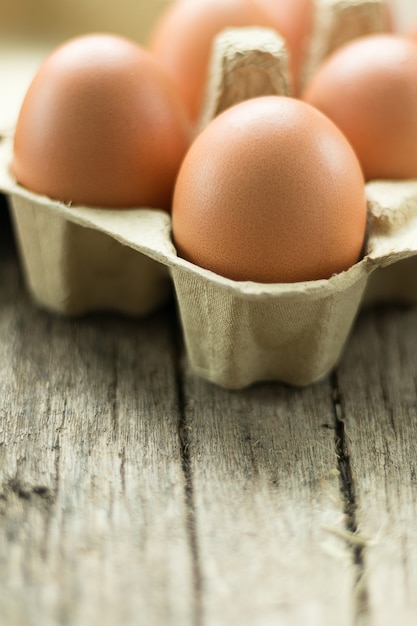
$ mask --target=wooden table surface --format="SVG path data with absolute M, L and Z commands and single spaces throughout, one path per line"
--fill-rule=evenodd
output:
M 9 222 L 3 205 L 0 226 L 0 624 L 7 626 L 109 625 L 242 626 L 414 626 L 417 622 L 417 307 L 390 307 L 361 313 L 339 367 L 325 381 L 300 391 L 280 384 L 261 384 L 244 391 L 228 392 L 198 379 L 188 369 L 173 304 L 144 322 L 108 315 L 66 320 L 37 309 L 25 291 Z

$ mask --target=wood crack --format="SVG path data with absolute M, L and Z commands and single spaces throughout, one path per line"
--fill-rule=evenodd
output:
M 20 500 L 36 504 L 43 510 L 48 513 L 53 505 L 55 504 L 56 496 L 55 491 L 45 485 L 39 484 L 32 484 L 21 481 L 16 475 L 4 481 L 0 487 L 0 499 L 9 504 L 11 499 L 14 497 Z
M 119 423 L 118 404 L 117 392 L 118 390 L 118 351 L 116 343 L 113 345 L 112 356 L 112 366 L 113 364 L 112 379 L 109 388 L 109 403 L 111 407 L 112 423 L 113 432 L 113 436 L 114 442 L 118 440 Z
M 55 490 L 54 488 L 55 496 L 55 500 L 57 499 L 59 491 L 60 485 L 60 472 L 61 450 L 61 436 L 64 428 L 66 417 L 67 405 L 67 401 L 65 398 L 63 409 L 61 422 L 57 429 L 57 433 L 55 442 L 53 448 L 56 454 L 54 466 L 55 470 Z
M 192 560 L 193 588 L 194 601 L 193 614 L 193 626 L 201 626 L 203 622 L 202 615 L 202 582 L 201 571 L 195 515 L 194 488 L 190 447 L 189 426 L 187 421 L 185 396 L 184 391 L 183 370 L 181 364 L 183 356 L 183 351 L 178 330 L 173 323 L 172 334 L 174 338 L 175 354 L 176 368 L 175 366 L 178 409 L 179 416 L 178 425 L 178 432 L 180 445 L 181 463 L 185 487 L 185 498 L 187 521 L 186 519 L 188 542 Z
M 346 536 L 346 543 L 351 554 L 355 571 L 354 590 L 354 626 L 363 626 L 368 623 L 369 609 L 369 601 L 366 583 L 366 571 L 365 552 L 367 542 L 360 537 L 356 516 L 357 504 L 354 475 L 351 463 L 348 438 L 345 425 L 345 418 L 337 374 L 335 371 L 331 377 L 333 407 L 334 407 L 335 444 L 340 480 L 340 490 L 344 505 Z

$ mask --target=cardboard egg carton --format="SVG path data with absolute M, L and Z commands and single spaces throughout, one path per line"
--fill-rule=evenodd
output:
M 295 385 L 307 385 L 325 376 L 337 363 L 362 302 L 397 299 L 417 301 L 417 182 L 372 182 L 367 185 L 369 224 L 365 253 L 362 259 L 348 270 L 324 280 L 290 284 L 266 284 L 233 281 L 196 266 L 178 257 L 172 239 L 170 214 L 147 208 L 113 210 L 65 205 L 24 189 L 15 182 L 9 170 L 12 152 L 12 137 L 5 137 L 0 144 L 0 189 L 8 195 L 27 284 L 36 301 L 42 306 L 62 314 L 77 314 L 106 309 L 136 315 L 148 314 L 158 309 L 175 290 L 189 361 L 197 374 L 224 387 L 235 389 L 263 380 L 276 380 Z M 204 126 L 212 117 L 231 104 L 253 96 L 274 93 L 292 93 L 287 71 L 288 61 L 284 43 L 278 35 L 266 29 L 228 30 L 216 39 L 208 91 L 199 126 Z M 333 10 L 340 0 L 320 0 L 317 11 Z

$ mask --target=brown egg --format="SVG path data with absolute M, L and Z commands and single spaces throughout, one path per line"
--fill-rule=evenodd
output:
M 150 37 L 149 49 L 176 83 L 191 116 L 195 120 L 198 114 L 202 96 L 207 77 L 207 71 L 213 37 L 225 28 L 233 26 L 270 26 L 270 22 L 261 10 L 250 0 L 175 0 L 168 8 L 156 25 Z
M 29 88 L 21 109 L 16 128 L 12 169 L 18 182 L 30 190 L 69 203 L 108 207 L 148 206 L 169 209 L 174 183 L 179 166 L 190 140 L 190 121 L 171 81 L 150 55 L 134 43 L 116 36 L 96 34 L 73 39 L 53 52 L 42 65 Z
M 361 163 L 366 179 L 404 179 L 417 178 L 417 43 L 397 35 L 375 35 L 362 38 L 348 44 L 337 51 L 321 66 L 307 87 L 303 95 L 304 100 L 318 108 L 337 124 L 351 143 Z
M 290 54 L 290 62 L 294 79 L 296 93 L 297 92 L 299 80 L 309 35 L 312 29 L 314 13 L 313 9 L 314 5 L 313 0 L 256 0 L 257 3 L 265 13 L 274 28 L 283 36 L 286 41 Z
M 249 100 L 232 107 L 213 120 L 194 141 L 183 162 L 175 188 L 172 214 L 174 239 L 179 255 L 197 265 L 229 278 L 241 281 L 247 280 L 267 283 L 304 281 L 327 278 L 348 268 L 358 260 L 363 246 L 366 223 L 366 205 L 363 175 L 356 157 L 348 142 L 334 124 L 314 108 L 298 100 L 279 96 L 270 96 Z

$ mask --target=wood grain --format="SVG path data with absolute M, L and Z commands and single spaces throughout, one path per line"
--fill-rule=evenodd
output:
M 9 226 L 0 215 L 0 623 L 9 626 L 187 625 L 296 626 L 408 626 L 416 623 L 417 545 L 417 460 L 415 444 L 417 431 L 417 308 L 390 308 L 362 312 L 341 363 L 331 378 L 300 391 L 280 384 L 258 385 L 241 392 L 229 392 L 198 379 L 190 372 L 184 356 L 174 306 L 143 322 L 106 315 L 68 320 L 42 312 L 33 305 L 24 290 Z
M 338 465 L 335 449 L 332 391 L 328 381 L 301 392 L 278 385 L 261 385 L 242 392 L 227 392 L 189 376 L 185 380 L 185 421 L 189 451 L 200 572 L 201 608 L 205 625 L 270 624 L 349 625 L 353 618 L 351 597 L 356 577 L 349 547 L 337 537 L 345 532 L 344 503 L 340 495 Z
M 68 322 L 35 309 L 22 288 L 15 255 L 2 247 L 0 269 L 0 623 L 9 625 L 70 624 L 190 624 L 193 616 L 192 554 L 189 547 L 188 520 L 178 427 L 177 398 L 172 335 L 173 327 L 169 311 L 143 323 L 103 316 Z
M 417 456 L 416 452 L 417 430 L 417 308 L 388 308 L 368 311 L 362 315 L 347 350 L 346 357 L 338 373 L 342 416 L 354 482 L 352 494 L 355 520 L 358 532 L 365 540 L 359 557 L 362 562 L 366 609 L 372 617 L 371 624 L 386 626 L 396 623 L 406 626 L 415 624 L 417 620 L 417 509 Z

